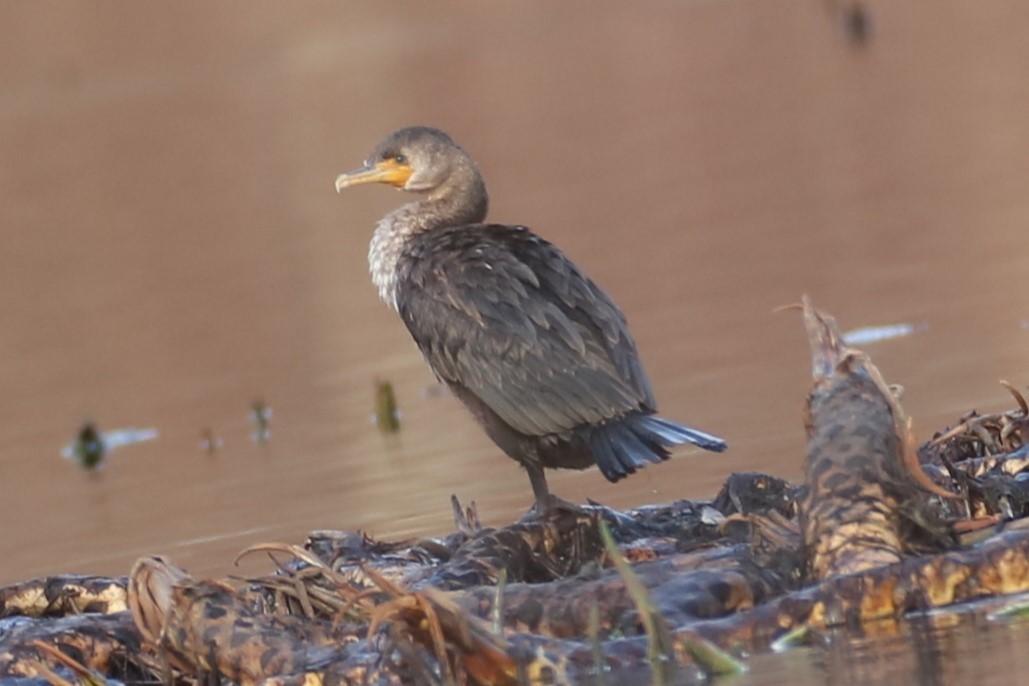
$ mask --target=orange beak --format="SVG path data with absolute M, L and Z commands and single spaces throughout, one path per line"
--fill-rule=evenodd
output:
M 335 185 L 337 192 L 352 186 L 371 183 L 383 183 L 402 189 L 410 178 L 414 171 L 408 164 L 401 164 L 391 159 L 386 159 L 373 165 L 367 164 L 355 170 L 341 174 L 336 178 Z

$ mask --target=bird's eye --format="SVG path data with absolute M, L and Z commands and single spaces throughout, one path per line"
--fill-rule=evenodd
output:
M 406 156 L 402 154 L 394 154 L 392 160 L 398 164 L 406 164 L 407 160 Z

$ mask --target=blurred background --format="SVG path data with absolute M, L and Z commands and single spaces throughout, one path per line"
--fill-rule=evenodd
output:
M 0 419 L 0 582 L 64 572 L 124 574 L 138 555 L 163 553 L 198 574 L 225 575 L 242 547 L 264 541 L 300 542 L 312 528 L 359 528 L 386 539 L 452 531 L 450 495 L 476 502 L 485 524 L 507 524 L 533 502 L 528 481 L 435 382 L 399 319 L 380 302 L 367 274 L 367 245 L 376 220 L 407 198 L 382 187 L 333 192 L 335 174 L 359 165 L 380 137 L 403 124 L 431 124 L 448 131 L 479 160 L 492 194 L 492 220 L 527 224 L 565 249 L 626 311 L 665 415 L 727 437 L 731 450 L 722 456 L 690 451 L 613 486 L 594 471 L 553 474 L 551 488 L 567 499 L 619 506 L 713 496 L 729 472 L 748 469 L 798 478 L 805 444 L 801 414 L 810 373 L 806 339 L 798 315 L 771 311 L 808 293 L 847 329 L 894 324 L 914 325 L 913 335 L 864 345 L 890 382 L 901 384 L 920 440 L 972 408 L 1003 409 L 1013 404 L 997 380 L 1029 384 L 1029 308 L 1021 294 L 1029 269 L 1025 238 L 1029 222 L 1029 5 L 1016 1 L 871 1 L 859 6 L 811 0 L 448 2 L 62 2 L 0 3 Z M 159 430 L 159 439 L 114 449 L 102 470 L 88 473 L 60 455 L 87 419 L 104 431 L 130 427 Z M 373 422 L 376 381 L 391 382 L 402 417 L 400 433 L 386 437 Z M 271 409 L 270 436 L 257 442 L 250 408 L 259 401 Z

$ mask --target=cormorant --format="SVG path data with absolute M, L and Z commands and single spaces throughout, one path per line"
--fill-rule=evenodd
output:
M 583 469 L 595 464 L 609 481 L 617 481 L 647 464 L 668 460 L 670 447 L 688 442 L 719 453 L 727 447 L 722 439 L 656 416 L 656 400 L 621 311 L 563 252 L 523 226 L 485 223 L 489 196 L 476 162 L 445 133 L 434 128 L 413 126 L 392 133 L 379 144 L 361 168 L 337 176 L 336 191 L 359 184 L 382 183 L 425 196 L 390 213 L 378 222 L 369 249 L 370 273 L 382 299 L 400 315 L 433 371 L 469 409 L 493 441 L 527 470 L 539 509 L 551 503 L 544 468 Z

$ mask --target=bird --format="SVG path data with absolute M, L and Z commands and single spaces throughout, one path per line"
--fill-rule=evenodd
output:
M 486 222 L 489 200 L 483 177 L 474 159 L 445 132 L 428 126 L 409 126 L 387 135 L 359 168 L 339 175 L 334 182 L 337 192 L 359 185 L 379 183 L 422 196 L 385 215 L 376 225 L 369 247 L 370 276 L 382 300 L 398 313 L 433 372 L 468 409 L 494 443 L 527 471 L 538 510 L 548 509 L 560 500 L 550 494 L 545 469 L 587 469 L 595 464 L 606 479 L 614 483 L 649 464 L 668 460 L 671 447 L 689 443 L 719 453 L 728 447 L 721 438 L 658 416 L 654 393 L 623 314 L 611 298 L 558 248 L 524 226 Z

